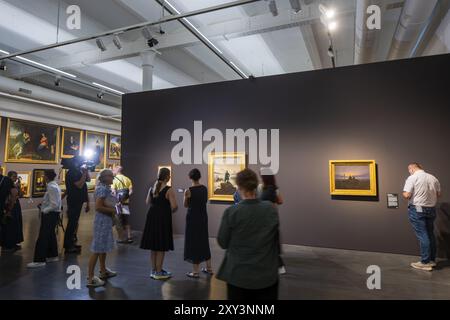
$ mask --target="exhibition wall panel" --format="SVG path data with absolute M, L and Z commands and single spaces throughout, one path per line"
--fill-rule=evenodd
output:
M 128 174 L 134 181 L 134 194 L 132 206 L 132 224 L 135 229 L 143 229 L 147 210 L 144 200 L 149 186 L 153 183 L 159 165 L 172 165 L 172 186 L 177 189 L 190 186 L 187 175 L 190 169 L 198 167 L 203 175 L 202 181 L 205 185 L 208 180 L 208 164 L 172 164 L 171 151 L 177 143 L 170 140 L 175 129 L 186 128 L 194 138 L 194 121 L 202 121 L 203 131 L 215 127 L 225 135 L 226 129 L 279 129 L 279 157 L 280 163 L 277 181 L 284 198 L 284 204 L 279 207 L 281 224 L 282 242 L 291 244 L 411 254 L 418 254 L 418 245 L 408 221 L 406 202 L 401 200 L 399 209 L 387 209 L 387 193 L 401 194 L 404 182 L 408 175 L 407 164 L 413 161 L 421 162 L 428 171 L 439 178 L 443 187 L 442 203 L 450 203 L 450 173 L 448 169 L 450 128 L 450 109 L 448 87 L 450 80 L 450 55 L 437 56 L 274 76 L 131 94 L 124 96 L 122 132 L 123 144 L 122 162 Z M 376 160 L 378 184 L 376 197 L 330 196 L 328 160 L 351 160 Z M 210 235 L 215 237 L 223 212 L 230 203 L 210 202 L 208 206 Z M 184 233 L 186 210 L 181 208 L 174 216 L 174 233 Z M 182 207 L 182 193 L 177 193 L 178 204 Z M 249 164 L 250 168 L 257 170 L 262 166 Z M 194 158 L 194 141 L 192 141 L 192 158 Z M 205 148 L 210 142 L 203 142 Z

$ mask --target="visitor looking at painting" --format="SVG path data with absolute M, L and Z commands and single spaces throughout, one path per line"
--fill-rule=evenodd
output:
M 207 206 L 208 196 L 208 191 L 206 187 L 200 183 L 201 175 L 200 171 L 196 168 L 189 171 L 189 178 L 192 183 L 191 187 L 185 190 L 184 197 L 184 206 L 187 210 L 185 232 L 184 260 L 193 264 L 193 270 L 185 275 L 192 278 L 199 278 L 200 270 L 200 264 L 205 263 L 207 268 L 202 268 L 202 272 L 208 275 L 213 275 L 211 263 L 211 255 L 209 243 Z
M 226 250 L 225 256 L 216 278 L 227 282 L 228 300 L 263 299 L 277 300 L 278 294 L 279 238 L 279 222 L 277 208 L 270 203 L 257 198 L 258 177 L 251 169 L 245 169 L 237 174 L 236 178 L 237 186 L 242 198 L 241 202 L 226 209 L 223 215 L 217 239 L 220 246 Z
M 14 188 L 18 191 L 18 196 L 11 211 L 10 217 L 3 226 L 0 238 L 0 244 L 3 252 L 13 252 L 21 249 L 20 243 L 24 241 L 23 235 L 22 212 L 19 198 L 23 197 L 21 186 L 21 182 L 16 171 L 9 171 L 7 176 L 12 181 Z
M 146 250 L 151 250 L 151 258 L 152 270 L 150 276 L 156 280 L 164 280 L 170 278 L 173 274 L 163 269 L 165 252 L 174 250 L 172 223 L 172 214 L 176 212 L 178 207 L 174 191 L 171 187 L 167 185 L 171 177 L 171 171 L 167 168 L 161 168 L 158 173 L 158 177 L 153 186 L 149 189 L 146 201 L 147 205 L 150 205 L 146 220 L 144 231 L 142 236 L 140 248 Z
M 133 185 L 131 179 L 124 175 L 122 166 L 116 166 L 113 170 L 115 177 L 112 186 L 113 193 L 116 197 L 120 204 L 120 212 L 119 217 L 120 223 L 120 227 L 116 226 L 120 239 L 116 242 L 123 244 L 130 244 L 134 242 L 131 235 L 131 229 L 129 221 L 130 213 L 130 198 L 133 193 Z

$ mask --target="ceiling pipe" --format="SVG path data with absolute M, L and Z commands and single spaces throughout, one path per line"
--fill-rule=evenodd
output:
M 121 114 L 121 109 L 111 106 L 94 102 L 74 96 L 41 87 L 5 77 L 0 76 L 0 90 L 13 95 L 20 96 L 47 103 L 64 106 L 66 108 L 70 108 L 75 112 L 79 111 L 80 112 L 91 113 L 93 116 L 106 118 Z
M 407 0 L 404 5 L 391 45 L 387 58 L 389 60 L 400 59 L 409 57 L 416 44 L 420 39 L 421 32 L 427 25 L 431 18 L 434 9 L 437 3 L 437 0 Z
M 361 64 L 373 62 L 376 54 L 376 50 L 381 32 L 381 30 L 377 29 L 369 30 L 367 26 L 367 22 L 369 15 L 367 12 L 367 8 L 372 5 L 376 5 L 380 7 L 382 17 L 385 10 L 385 0 L 358 0 L 356 3 L 355 35 L 354 64 Z
M 434 55 L 446 53 L 450 52 L 450 10 L 449 10 L 435 33 L 428 44 L 423 53 L 423 55 Z

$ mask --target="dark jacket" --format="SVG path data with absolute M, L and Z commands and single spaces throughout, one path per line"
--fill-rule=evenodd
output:
M 218 273 L 217 278 L 237 287 L 248 289 L 261 289 L 269 287 L 273 285 L 278 281 L 279 231 L 279 225 L 278 212 L 272 203 L 255 199 L 243 200 L 238 204 L 230 207 L 224 212 L 218 236 L 218 240 L 219 244 L 222 248 L 227 250 L 223 261 Z

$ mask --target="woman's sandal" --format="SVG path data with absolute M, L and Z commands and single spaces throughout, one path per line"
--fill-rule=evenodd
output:
M 187 275 L 186 276 L 190 277 L 191 278 L 197 278 L 195 279 L 199 278 L 199 273 L 189 272 L 185 274 Z
M 214 273 L 212 269 L 202 268 L 201 272 L 202 270 L 202 272 L 207 274 L 210 275 L 214 275 Z

